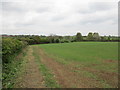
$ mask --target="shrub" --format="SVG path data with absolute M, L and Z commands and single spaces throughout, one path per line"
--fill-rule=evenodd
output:
M 11 62 L 9 61 L 11 56 L 19 52 L 20 50 L 21 52 L 21 49 L 25 47 L 27 44 L 26 42 L 20 41 L 16 39 L 10 38 L 3 38 L 2 41 L 2 56 L 3 64 L 6 63 Z

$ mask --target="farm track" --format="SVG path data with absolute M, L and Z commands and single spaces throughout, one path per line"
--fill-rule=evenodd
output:
M 29 46 L 29 49 L 27 54 L 25 58 L 27 61 L 25 68 L 24 67 L 25 71 L 24 74 L 20 77 L 18 79 L 19 82 L 18 83 L 17 82 L 15 87 L 18 88 L 43 88 L 47 87 L 45 85 L 44 76 L 42 74 L 37 63 L 34 55 L 33 54 L 34 51 L 39 57 L 40 55 L 40 60 L 41 64 L 44 64 L 48 70 L 50 70 L 54 76 L 55 82 L 56 80 L 58 84 L 63 88 L 93 88 L 97 87 L 98 88 L 105 87 L 100 81 L 93 78 L 87 77 L 80 73 L 76 72 L 74 72 L 76 63 L 73 63 L 65 65 L 59 62 L 58 62 L 54 59 L 49 57 L 40 46 L 34 45 L 36 46 L 32 45 L 34 46 Z M 86 70 L 86 67 L 83 71 L 88 71 L 93 72 L 91 73 L 98 74 L 95 72 L 90 70 L 92 69 L 90 68 L 89 68 Z
M 20 77 L 19 77 L 17 81 L 18 81 L 15 86 L 15 88 L 44 88 L 45 87 L 43 81 L 44 83 L 44 80 L 40 72 L 37 64 L 36 64 L 34 56 L 32 55 L 33 51 L 31 47 L 32 46 L 30 46 L 27 54 L 25 58 L 27 61 L 27 62 L 24 69 L 25 70 L 23 75 Z

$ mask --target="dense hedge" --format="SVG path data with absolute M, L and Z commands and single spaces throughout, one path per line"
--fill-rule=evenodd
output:
M 2 41 L 2 59 L 3 65 L 5 63 L 9 63 L 10 62 L 10 58 L 15 54 L 21 51 L 23 47 L 24 48 L 27 44 L 28 43 L 20 41 L 16 39 L 10 38 L 3 38 Z

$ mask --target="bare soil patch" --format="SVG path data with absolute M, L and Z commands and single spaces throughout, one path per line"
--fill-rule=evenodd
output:
M 119 61 L 117 60 L 104 60 L 104 63 L 117 63 Z

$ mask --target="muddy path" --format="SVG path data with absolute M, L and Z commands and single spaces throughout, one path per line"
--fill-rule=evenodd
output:
M 32 55 L 33 51 L 32 47 L 30 45 L 29 48 L 27 52 L 27 54 L 25 58 L 26 60 L 26 64 L 24 68 L 24 72 L 17 80 L 17 84 L 16 82 L 15 88 L 44 88 L 45 87 L 44 84 L 44 80 L 40 72 L 37 64 L 36 64 L 34 56 Z

